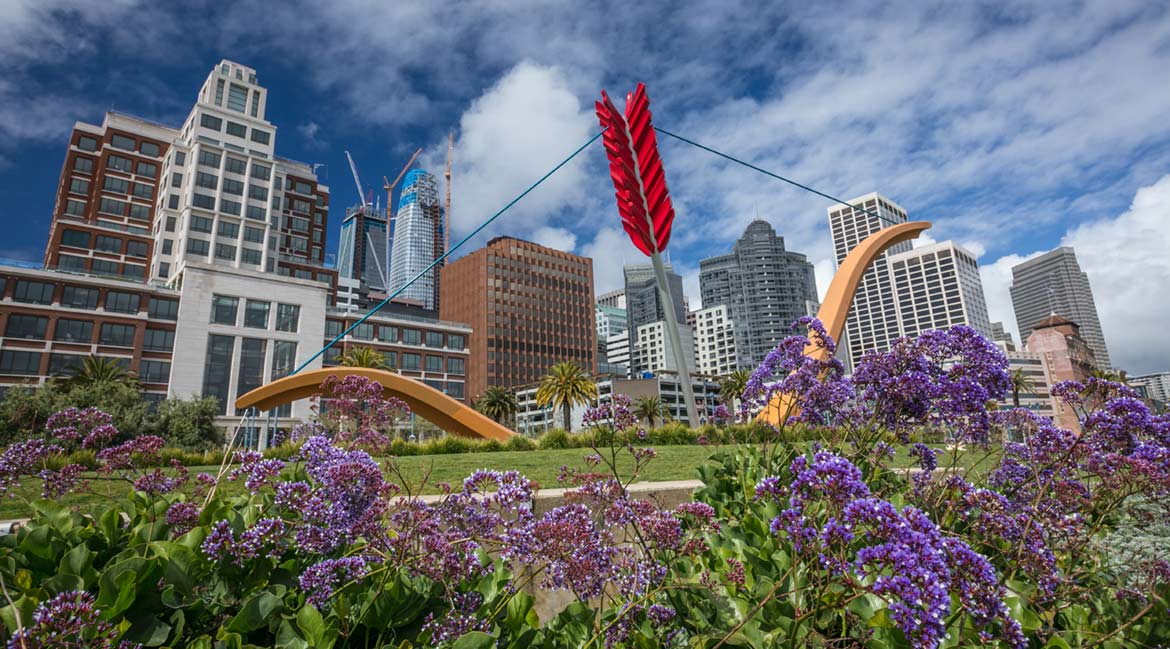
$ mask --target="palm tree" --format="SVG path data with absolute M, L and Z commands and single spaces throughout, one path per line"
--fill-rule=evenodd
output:
M 735 402 L 741 399 L 752 374 L 751 371 L 744 369 L 738 369 L 729 373 L 720 383 L 720 397 L 726 407 L 730 410 L 734 412 L 736 406 Z
M 633 414 L 640 420 L 645 419 L 650 427 L 653 428 L 656 420 L 662 417 L 662 402 L 659 396 L 655 395 L 644 395 L 637 398 L 634 404 Z
M 83 359 L 82 365 L 71 367 L 66 382 L 73 386 L 90 386 L 100 384 L 137 384 L 137 379 L 134 373 L 121 364 L 111 358 L 91 355 Z
M 503 423 L 513 417 L 518 410 L 518 404 L 515 394 L 499 386 L 493 386 L 486 389 L 484 393 L 475 401 L 475 409 L 499 423 Z
M 550 406 L 554 408 L 560 407 L 563 412 L 566 431 L 571 432 L 570 412 L 573 404 L 588 404 L 597 398 L 598 392 L 596 384 L 582 369 L 572 362 L 561 362 L 552 366 L 549 373 L 541 380 L 535 395 L 537 406 L 542 408 Z
M 373 369 L 386 370 L 390 369 L 383 354 L 379 351 L 369 347 L 358 346 L 351 349 L 341 356 L 339 360 L 339 364 L 346 367 L 369 368 Z
M 1026 374 L 1022 368 L 1018 368 L 1011 371 L 1009 376 L 1010 388 L 1012 395 L 1013 408 L 1020 408 L 1020 396 L 1021 392 L 1031 392 L 1035 387 L 1033 382 Z

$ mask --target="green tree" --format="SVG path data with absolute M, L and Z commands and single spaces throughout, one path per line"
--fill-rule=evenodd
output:
M 0 404 L 0 424 L 3 428 L 0 439 L 6 443 L 42 435 L 45 422 L 53 413 L 71 407 L 83 408 L 96 407 L 110 414 L 114 425 L 126 436 L 136 436 L 149 428 L 151 423 L 150 406 L 143 398 L 136 381 L 100 380 L 80 381 L 52 379 L 45 386 L 37 388 L 15 388 L 8 390 Z
M 738 369 L 732 371 L 721 380 L 720 385 L 720 397 L 726 407 L 730 410 L 734 412 L 737 406 L 736 401 L 741 399 L 751 376 L 751 371 L 744 369 Z
M 201 451 L 209 450 L 224 445 L 224 432 L 214 423 L 219 410 L 218 400 L 210 397 L 189 400 L 171 398 L 161 402 L 151 421 L 151 428 L 155 434 L 166 440 L 168 446 L 178 447 L 186 450 Z
M 656 395 L 644 395 L 637 398 L 634 402 L 633 413 L 639 420 L 646 420 L 651 428 L 654 428 L 656 420 L 662 418 L 663 406 L 661 399 Z
M 83 387 L 98 384 L 123 384 L 137 386 L 137 379 L 134 373 L 113 359 L 94 355 L 90 355 L 84 359 L 81 365 L 71 368 L 65 380 L 70 387 Z
M 381 352 L 372 348 L 363 346 L 358 346 L 351 349 L 340 357 L 339 364 L 343 366 L 377 369 L 382 370 L 389 370 L 390 368 Z
M 498 386 L 491 386 L 475 401 L 475 409 L 499 423 L 504 423 L 512 418 L 518 410 L 518 404 L 515 394 L 510 391 Z
M 572 362 L 561 362 L 552 366 L 549 373 L 541 380 L 535 395 L 537 405 L 542 408 L 550 406 L 562 409 L 566 431 L 571 432 L 571 407 L 575 404 L 588 404 L 598 397 L 597 385 L 582 369 Z
M 1033 382 L 1027 375 L 1022 368 L 1018 368 L 1011 371 L 1009 378 L 1013 407 L 1020 408 L 1020 394 L 1031 392 L 1035 387 Z

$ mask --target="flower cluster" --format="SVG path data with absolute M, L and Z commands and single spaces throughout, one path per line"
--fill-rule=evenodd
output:
M 81 448 L 95 449 L 104 447 L 118 435 L 118 431 L 112 424 L 112 416 L 99 409 L 92 407 L 82 409 L 71 407 L 53 414 L 46 422 L 46 431 L 49 438 L 63 447 L 67 451 L 75 449 L 79 444 Z
M 844 376 L 844 366 L 833 356 L 837 346 L 818 319 L 804 316 L 793 324 L 794 328 L 802 326 L 808 329 L 808 337 L 793 336 L 783 339 L 753 372 L 745 387 L 740 407 L 742 417 L 757 411 L 779 394 L 789 399 L 790 418 L 814 424 L 828 424 L 833 422 L 836 414 L 854 398 L 853 386 Z
M 638 420 L 632 410 L 632 403 L 629 397 L 623 394 L 613 394 L 608 400 L 586 409 L 583 418 L 584 425 L 588 427 L 607 426 L 617 431 L 625 430 L 638 425 Z
M 70 591 L 61 593 L 39 605 L 34 612 L 31 623 L 13 634 L 8 644 L 9 648 L 28 649 L 102 649 L 129 648 L 129 644 L 117 641 L 121 634 L 116 627 L 101 618 L 101 611 L 95 607 L 95 597 L 83 591 Z
M 328 395 L 321 398 L 319 418 L 323 428 L 331 432 L 337 442 L 348 448 L 358 448 L 374 451 L 384 450 L 389 444 L 395 422 L 409 413 L 409 407 L 400 399 L 385 396 L 383 386 L 375 380 L 363 376 L 349 375 L 342 378 L 328 377 L 321 385 L 322 392 Z
M 325 560 L 311 566 L 302 573 L 299 579 L 299 587 L 306 593 L 309 602 L 319 608 L 325 608 L 335 593 L 346 585 L 358 581 L 367 575 L 370 566 L 376 562 L 367 556 L 355 555 L 345 557 Z

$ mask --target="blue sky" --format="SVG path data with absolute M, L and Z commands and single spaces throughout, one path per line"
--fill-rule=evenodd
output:
M 597 131 L 591 103 L 602 86 L 620 98 L 639 80 L 647 83 L 657 124 L 845 198 L 877 190 L 906 207 L 912 218 L 932 220 L 934 240 L 954 239 L 980 254 L 991 314 L 1014 325 L 1006 294 L 1012 263 L 1062 243 L 1075 244 L 1096 291 L 1107 342 L 1117 363 L 1134 371 L 1170 370 L 1170 340 L 1163 333 L 1170 310 L 1163 288 L 1170 279 L 1170 179 L 1170 15 L 1164 2 L 1097 2 L 827 3 L 696 2 L 546 3 L 517 1 L 446 3 L 371 2 L 191 3 L 179 11 L 164 3 L 0 0 L 0 223 L 8 227 L 0 257 L 40 259 L 68 131 L 75 120 L 98 122 L 109 108 L 172 124 L 182 121 L 209 69 L 223 57 L 251 65 L 270 92 L 268 118 L 277 125 L 280 155 L 324 165 L 336 209 L 357 198 L 342 152 L 351 150 L 368 187 L 396 173 L 414 148 L 423 147 L 425 165 L 441 171 L 449 129 L 456 131 L 453 197 L 456 236 L 469 230 Z M 675 143 L 662 142 L 665 169 L 678 214 L 670 255 L 696 297 L 698 259 L 724 252 L 758 213 L 816 263 L 822 291 L 833 271 L 824 200 Z M 621 233 L 599 143 L 504 216 L 487 234 L 510 233 L 594 257 L 599 291 L 618 286 L 621 263 L 639 257 Z M 340 226 L 337 211 L 331 217 L 333 246 Z

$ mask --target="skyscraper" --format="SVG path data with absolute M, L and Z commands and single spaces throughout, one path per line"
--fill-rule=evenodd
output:
M 556 362 L 573 362 L 590 374 L 596 370 L 596 331 L 592 260 L 510 237 L 497 237 L 481 248 L 444 267 L 442 271 L 444 289 L 440 310 L 442 319 L 470 324 L 472 328 L 467 374 L 467 395 L 474 400 L 489 386 L 512 388 L 537 382 Z
M 629 336 L 631 367 L 631 375 L 651 369 L 640 365 L 640 359 L 650 358 L 649 353 L 640 355 L 637 349 L 639 342 L 639 327 L 666 320 L 666 314 L 652 264 L 624 266 L 624 288 Z M 677 322 L 681 325 L 686 322 L 686 314 L 682 292 L 682 280 L 680 275 L 674 273 L 671 264 L 665 264 L 667 281 L 674 305 Z
M 1012 267 L 1011 297 L 1021 340 L 1026 342 L 1037 323 L 1053 314 L 1058 314 L 1077 323 L 1079 335 L 1090 345 L 1099 368 L 1110 368 L 1110 361 L 1105 340 L 1100 325 L 1091 287 L 1087 276 L 1079 267 L 1074 249 L 1070 247 L 1062 247 Z
M 911 242 L 902 242 L 891 247 L 866 270 L 855 294 L 845 330 L 845 341 L 841 348 L 848 354 L 847 363 L 850 367 L 868 350 L 887 350 L 891 342 L 900 336 L 898 314 L 893 295 L 893 285 L 887 260 L 889 256 L 912 250 Z M 908 221 L 906 211 L 892 201 L 877 193 L 870 193 L 843 204 L 828 207 L 828 213 L 837 265 L 841 264 L 849 253 L 868 236 L 891 225 Z
M 389 292 L 396 291 L 424 270 L 444 253 L 443 210 L 439 203 L 435 176 L 423 170 L 415 168 L 406 175 L 390 237 L 392 241 L 390 249 Z M 440 304 L 440 269 L 436 267 L 428 271 L 404 291 L 400 297 L 418 301 L 428 309 L 438 309 Z
M 902 336 L 915 337 L 927 330 L 945 328 L 956 325 L 969 325 L 991 341 L 993 335 L 976 258 L 972 253 L 950 241 L 945 241 L 893 255 L 887 259 L 892 277 L 900 332 Z
M 348 208 L 342 224 L 337 263 L 339 276 L 349 279 L 358 280 L 371 289 L 384 293 L 388 285 L 387 258 L 388 233 L 386 215 L 374 210 L 372 206 Z
M 723 376 L 738 368 L 735 330 L 735 324 L 730 315 L 730 308 L 723 303 L 693 312 L 694 353 L 695 367 L 698 373 L 710 376 Z
M 749 224 L 730 254 L 700 260 L 700 283 L 703 307 L 728 305 L 735 330 L 735 348 L 738 367 L 755 368 L 780 340 L 792 334 L 791 325 L 795 320 L 807 314 L 806 304 L 817 300 L 814 267 L 803 254 L 786 251 L 783 240 L 767 221 L 757 220 Z

